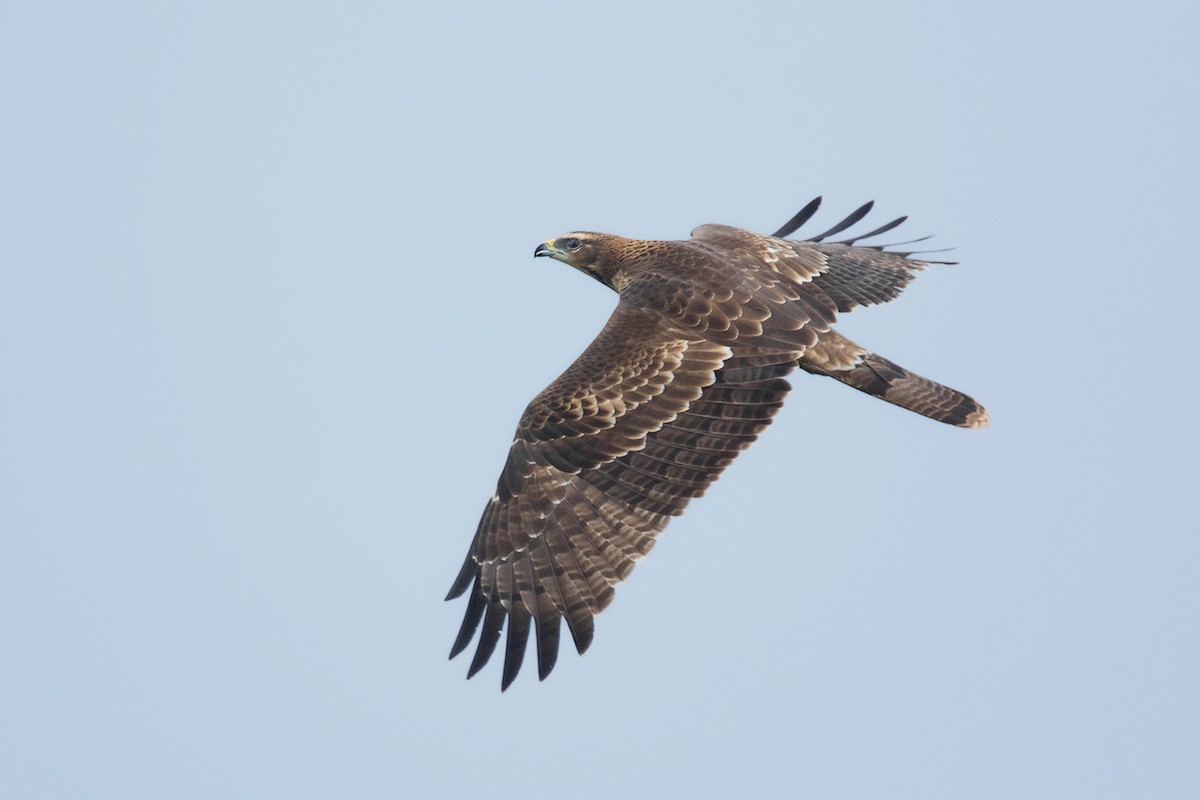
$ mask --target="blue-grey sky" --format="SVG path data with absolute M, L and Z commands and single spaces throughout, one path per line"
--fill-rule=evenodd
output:
M 1192 798 L 1200 795 L 1200 542 L 1197 537 L 1196 268 L 1198 14 L 1192 3 L 458 3 L 47 3 L 0 7 L 0 586 L 0 795 L 13 798 L 416 797 L 808 796 L 822 798 Z M 464 604 L 444 602 L 524 405 L 589 343 L 616 301 L 609 291 L 560 264 L 530 258 L 536 243 L 573 228 L 677 239 L 705 221 L 771 231 L 818 193 L 827 199 L 816 226 L 875 198 L 877 224 L 906 212 L 908 234 L 934 233 L 962 264 L 928 269 L 897 303 L 851 314 L 841 329 L 900 363 L 977 396 L 991 409 L 993 427 L 977 433 L 943 426 L 805 374 L 772 428 L 663 537 L 598 621 L 595 644 L 583 659 L 566 648 L 546 683 L 530 668 L 501 696 L 498 663 L 466 683 L 466 660 L 445 661 Z

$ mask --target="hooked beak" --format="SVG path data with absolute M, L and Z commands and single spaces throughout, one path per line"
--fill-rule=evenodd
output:
M 534 257 L 539 257 L 543 256 L 552 257 L 560 255 L 562 254 L 555 246 L 553 240 L 550 240 L 538 245 L 534 252 Z

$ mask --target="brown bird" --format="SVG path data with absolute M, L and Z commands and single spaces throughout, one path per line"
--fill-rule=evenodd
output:
M 561 620 L 565 618 L 578 653 L 584 653 L 593 639 L 593 618 L 613 600 L 615 584 L 626 578 L 669 521 L 705 490 L 769 423 L 792 387 L 784 378 L 796 368 L 827 377 L 940 422 L 971 429 L 988 425 L 987 411 L 971 397 L 912 373 L 833 330 L 836 313 L 895 299 L 920 269 L 937 262 L 913 259 L 911 253 L 855 243 L 900 226 L 905 216 L 860 236 L 825 242 L 864 218 L 874 203 L 867 203 L 830 230 L 801 242 L 787 239 L 817 211 L 818 197 L 770 237 L 724 225 L 702 225 L 685 241 L 633 240 L 603 233 L 573 232 L 538 245 L 534 253 L 564 262 L 617 291 L 621 299 L 610 319 L 587 350 L 530 404 L 522 416 L 495 492 L 485 508 L 467 558 L 446 599 L 471 591 L 465 617 L 449 657 L 464 651 L 482 620 L 483 628 L 467 677 L 475 675 L 492 656 L 507 619 L 502 691 L 512 683 L 522 663 L 532 623 L 536 633 L 539 679 L 546 679 L 557 659 Z

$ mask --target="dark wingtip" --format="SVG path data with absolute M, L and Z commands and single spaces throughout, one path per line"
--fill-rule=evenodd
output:
M 873 230 L 867 233 L 858 235 L 835 243 L 841 244 L 852 245 L 856 242 L 876 236 L 889 231 L 899 226 L 909 218 L 905 215 L 893 220 L 888 223 Z
M 582 637 L 574 640 L 578 654 L 581 655 L 585 654 L 592 644 L 594 635 L 594 629 L 588 628 Z
M 472 662 L 469 668 L 466 676 L 468 680 L 472 678 L 482 669 L 486 662 L 486 659 L 481 661 L 477 659 Z
M 448 659 L 452 660 L 464 651 L 471 638 L 469 635 L 465 640 L 459 639 L 455 642 L 450 651 Z M 472 631 L 472 635 L 473 637 L 473 629 Z
M 819 196 L 811 201 L 771 236 L 778 238 L 785 238 L 793 233 L 809 220 L 813 216 L 820 206 L 823 198 Z
M 472 555 L 468 554 L 445 599 L 447 601 L 454 599 L 462 595 L 476 577 L 478 573 L 478 565 L 475 561 Z
M 819 242 L 830 236 L 841 232 L 855 224 L 868 214 L 874 205 L 873 199 L 861 206 L 836 225 L 819 235 L 810 238 L 806 241 Z
M 508 631 L 502 677 L 501 690 L 506 690 L 516 678 L 520 671 L 527 646 L 530 629 L 530 615 L 519 608 L 513 608 L 508 615 Z
M 469 679 L 479 672 L 488 661 L 495 649 L 501 634 L 506 611 L 497 603 L 487 608 L 487 613 L 474 657 L 468 671 L 467 678 Z
M 487 601 L 481 592 L 477 591 L 471 597 L 458 634 L 450 652 L 449 658 L 453 659 L 464 650 L 473 638 Z
M 538 676 L 540 681 L 544 681 L 553 670 L 557 660 L 559 646 L 561 618 L 557 613 L 551 612 L 547 614 L 541 613 L 535 618 L 535 628 L 537 637 Z
M 568 628 L 578 654 L 583 655 L 591 644 L 594 634 L 594 619 L 589 611 L 572 615 L 568 614 L 566 618 Z

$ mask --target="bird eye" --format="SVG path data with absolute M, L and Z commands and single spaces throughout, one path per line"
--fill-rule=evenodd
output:
M 567 249 L 573 251 L 578 250 L 581 246 L 581 240 L 572 236 L 571 238 L 566 239 L 564 243 Z

